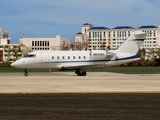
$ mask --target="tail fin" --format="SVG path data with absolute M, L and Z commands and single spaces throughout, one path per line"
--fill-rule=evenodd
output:
M 125 53 L 132 54 L 136 54 L 141 46 L 147 34 L 143 32 L 139 31 L 135 31 L 137 32 L 132 33 L 132 35 L 127 39 L 126 40 L 117 50 L 118 53 Z

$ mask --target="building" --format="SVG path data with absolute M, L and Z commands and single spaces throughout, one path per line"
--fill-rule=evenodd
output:
M 0 52 L 1 50 L 0 55 L 0 63 L 5 62 L 11 62 L 15 61 L 20 58 L 25 54 L 25 49 L 23 48 L 24 47 L 18 44 L 10 44 L 2 45 L 1 43 L 0 48 Z
M 116 27 L 111 30 L 111 44 L 110 45 L 112 49 L 116 49 L 123 43 L 125 39 L 129 37 L 135 30 L 135 29 L 129 26 L 118 26 Z
M 55 50 L 60 50 L 64 48 L 62 47 L 66 47 L 68 45 L 68 41 L 67 39 L 62 37 L 61 35 L 57 35 L 56 38 L 24 38 L 20 39 L 20 44 L 26 46 L 26 49 L 30 51 L 37 50 L 50 50 L 48 49 Z
M 156 48 L 160 46 L 160 24 L 159 27 L 151 25 L 147 26 L 142 26 L 136 29 L 142 31 L 144 31 L 142 32 L 148 33 L 144 42 L 142 45 L 142 48 Z
M 105 27 L 93 27 L 88 30 L 89 34 L 89 40 L 88 49 L 91 50 L 106 50 L 108 46 L 110 46 L 111 43 L 110 42 L 111 37 L 110 34 L 110 29 Z
M 151 25 L 147 26 L 143 26 L 139 27 L 136 29 L 132 27 L 128 26 L 118 26 L 114 28 L 111 29 L 106 27 L 95 27 L 92 25 L 88 23 L 86 23 L 82 25 L 82 32 L 76 34 L 75 41 L 79 43 L 79 42 L 84 43 L 87 45 L 87 49 L 90 50 L 101 50 L 116 49 L 123 43 L 125 39 L 129 37 L 134 31 L 139 30 L 137 31 L 142 31 L 148 33 L 148 37 L 147 35 L 146 40 L 142 45 L 141 48 L 156 48 L 158 45 L 160 48 L 160 24 L 158 27 Z
M 88 30 L 94 26 L 88 23 L 86 23 L 82 25 L 82 32 L 77 33 L 75 37 L 75 42 L 81 43 L 82 42 L 87 42 L 89 37 L 89 33 Z
M 3 45 L 11 44 L 10 43 L 9 33 L 5 30 L 3 30 L 0 26 L 0 63 L 4 61 L 4 54 Z
M 8 34 L 8 32 L 4 30 L 0 27 L 0 44 L 5 45 L 6 44 L 10 44 L 9 32 Z
M 90 50 L 102 50 L 108 48 L 106 47 L 110 45 L 109 39 L 110 41 L 110 36 L 107 35 L 110 33 L 110 29 L 105 27 L 92 27 L 94 26 L 88 23 L 86 23 L 82 25 L 82 33 L 77 33 L 76 36 L 75 42 L 81 42 L 85 44 L 84 46 L 87 45 L 87 49 Z

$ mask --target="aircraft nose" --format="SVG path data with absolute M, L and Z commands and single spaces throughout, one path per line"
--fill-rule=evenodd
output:
M 16 67 L 18 65 L 17 62 L 13 62 L 11 65 L 12 67 Z

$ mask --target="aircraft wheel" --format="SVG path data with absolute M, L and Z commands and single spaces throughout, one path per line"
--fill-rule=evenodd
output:
M 79 76 L 80 72 L 78 69 L 75 71 L 75 74 L 78 74 Z
M 86 71 L 83 71 L 82 74 L 82 76 L 86 76 Z
M 80 73 L 77 74 L 78 76 L 82 76 L 82 74 Z
M 24 76 L 28 76 L 28 72 L 26 68 L 24 71 Z
M 82 73 L 78 73 L 78 76 L 86 76 L 86 72 L 84 70 Z
M 28 76 L 28 72 L 25 72 L 24 75 L 27 76 Z

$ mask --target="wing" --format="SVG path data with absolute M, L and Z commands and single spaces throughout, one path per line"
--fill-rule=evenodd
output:
M 64 70 L 70 70 L 81 69 L 85 70 L 99 68 L 101 68 L 105 65 L 99 64 L 100 65 L 97 64 L 95 65 L 82 65 L 68 66 L 61 66 L 61 69 Z

